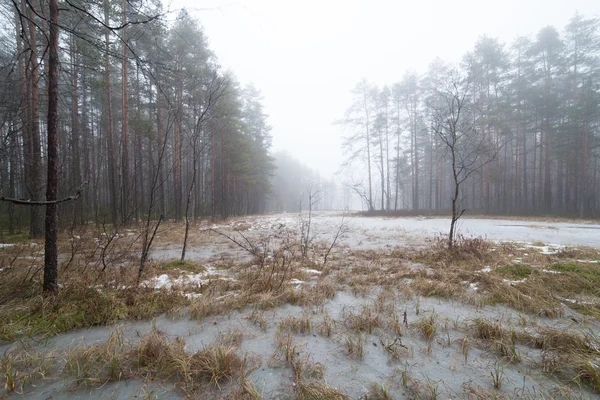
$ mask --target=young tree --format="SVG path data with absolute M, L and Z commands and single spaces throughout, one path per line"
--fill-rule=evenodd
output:
M 448 247 L 453 248 L 455 243 L 456 223 L 466 210 L 461 209 L 459 200 L 461 185 L 475 172 L 480 170 L 487 164 L 494 160 L 498 152 L 493 141 L 476 130 L 477 122 L 471 101 L 470 82 L 454 71 L 447 77 L 447 85 L 437 91 L 438 101 L 429 104 L 433 118 L 432 128 L 446 147 L 451 163 L 451 171 L 453 181 L 451 199 L 452 216 L 448 238 Z

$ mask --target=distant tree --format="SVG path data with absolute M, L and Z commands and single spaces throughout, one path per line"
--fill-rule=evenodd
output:
M 574 169 L 579 173 L 578 186 L 578 215 L 583 218 L 588 207 L 590 189 L 593 185 L 593 175 L 589 173 L 591 149 L 594 147 L 593 122 L 597 117 L 597 111 L 600 104 L 600 93 L 597 88 L 600 80 L 600 19 L 596 18 L 586 19 L 577 12 L 571 19 L 565 29 L 565 58 L 567 69 L 566 89 L 568 126 L 565 127 L 567 152 L 574 159 L 580 162 Z
M 354 99 L 353 103 L 347 111 L 345 117 L 338 122 L 350 128 L 352 132 L 349 136 L 345 137 L 342 146 L 347 158 L 344 164 L 348 167 L 357 161 L 366 163 L 368 184 L 365 198 L 369 210 L 374 210 L 372 175 L 372 126 L 374 119 L 373 87 L 366 79 L 362 79 L 355 87 L 352 92 Z
M 419 130 L 419 84 L 417 75 L 414 73 L 406 73 L 403 78 L 400 84 L 401 101 L 408 119 L 408 129 L 410 137 L 410 158 L 412 185 L 412 210 L 418 210 L 420 202 L 419 197 L 420 188 L 419 187 L 419 181 L 420 169 L 419 165 L 420 155 L 420 148 L 419 143 L 420 139 L 418 134 Z
M 473 102 L 478 114 L 478 131 L 490 141 L 499 144 L 502 132 L 502 126 L 508 118 L 502 118 L 503 107 L 502 107 L 504 76 L 508 66 L 507 56 L 501 43 L 496 39 L 483 36 L 476 42 L 473 52 L 467 53 L 463 60 L 471 83 L 473 95 Z M 490 210 L 492 202 L 497 209 L 503 209 L 503 201 L 504 197 L 499 194 L 503 191 L 499 190 L 502 173 L 500 165 L 484 166 L 481 171 L 481 188 L 484 211 Z

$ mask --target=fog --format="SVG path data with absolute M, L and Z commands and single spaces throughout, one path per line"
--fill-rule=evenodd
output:
M 600 247 L 600 22 L 598 0 L 485 2 L 481 1 L 287 1 L 81 0 L 22 2 L 0 0 L 0 376 L 5 377 L 0 398 L 226 398 L 230 399 L 333 398 L 597 398 L 600 391 Z
M 562 29 L 577 11 L 587 18 L 599 15 L 600 10 L 596 0 L 557 1 L 531 0 L 523 1 L 515 0 L 492 3 L 473 0 L 448 2 L 434 1 L 401 2 L 397 1 L 307 1 L 296 3 L 263 0 L 253 1 L 204 1 L 200 7 L 198 2 L 180 0 L 169 3 L 172 11 L 182 6 L 198 18 L 221 65 L 233 71 L 242 82 L 252 82 L 262 92 L 264 105 L 272 130 L 274 151 L 283 149 L 327 178 L 338 172 L 343 159 L 341 146 L 344 129 L 333 122 L 343 117 L 351 102 L 351 89 L 364 77 L 378 86 L 400 81 L 405 71 L 425 72 L 429 64 L 437 57 L 447 62 L 458 63 L 467 51 L 471 51 L 479 37 L 486 35 L 507 44 L 518 36 L 534 37 L 541 28 L 550 25 Z

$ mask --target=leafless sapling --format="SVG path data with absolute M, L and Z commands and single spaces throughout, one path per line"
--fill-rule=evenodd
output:
M 482 169 L 485 165 L 493 161 L 498 153 L 498 149 L 490 138 L 477 131 L 475 127 L 477 122 L 470 98 L 470 86 L 468 80 L 459 76 L 455 71 L 449 75 L 446 87 L 437 90 L 434 100 L 428 104 L 432 118 L 432 129 L 437 135 L 445 146 L 451 162 L 452 184 L 451 204 L 452 212 L 450 230 L 448 236 L 448 247 L 453 248 L 455 244 L 456 224 L 466 210 L 460 208 L 459 198 L 461 184 L 467 180 L 471 174 Z

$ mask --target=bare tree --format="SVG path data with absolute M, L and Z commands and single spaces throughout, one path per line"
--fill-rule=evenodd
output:
M 305 189 L 307 200 L 307 209 L 308 213 L 305 219 L 303 212 L 303 206 L 302 202 L 304 195 L 304 193 L 300 201 L 300 217 L 301 237 L 300 243 L 302 256 L 306 258 L 310 247 L 315 236 L 311 237 L 311 230 L 313 211 L 315 207 L 323 198 L 324 194 L 318 182 L 310 182 Z
M 348 167 L 356 161 L 361 161 L 366 162 L 368 177 L 368 198 L 367 203 L 370 211 L 374 210 L 372 175 L 373 149 L 371 126 L 373 122 L 373 93 L 376 93 L 372 85 L 366 79 L 362 79 L 356 86 L 352 92 L 354 96 L 354 103 L 346 112 L 346 116 L 341 120 L 336 122 L 354 129 L 352 135 L 344 138 L 342 147 L 347 158 L 342 168 Z
M 453 182 L 451 199 L 452 211 L 452 216 L 448 238 L 448 245 L 451 249 L 455 243 L 456 223 L 466 210 L 460 210 L 459 196 L 461 184 L 465 182 L 471 174 L 482 169 L 486 165 L 494 160 L 498 153 L 498 149 L 492 140 L 476 130 L 477 123 L 469 94 L 470 82 L 460 76 L 457 72 L 453 70 L 447 80 L 447 86 L 442 89 L 437 89 L 436 95 L 428 105 L 431 111 L 432 121 L 432 129 L 445 145 L 451 161 L 451 170 Z
M 207 85 L 207 90 L 205 100 L 202 108 L 196 117 L 191 139 L 192 151 L 192 175 L 187 197 L 185 215 L 185 231 L 180 262 L 182 265 L 184 263 L 189 233 L 191 204 L 193 197 L 194 187 L 196 182 L 199 159 L 199 156 L 204 152 L 207 145 L 213 143 L 207 140 L 200 143 L 200 136 L 203 130 L 203 125 L 209 117 L 215 105 L 230 85 L 230 78 L 227 76 L 221 78 L 216 70 L 214 70 L 210 81 Z

